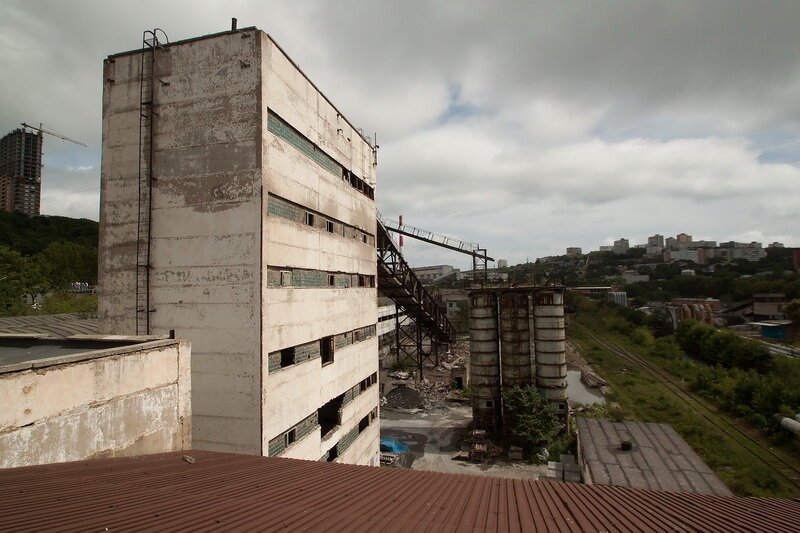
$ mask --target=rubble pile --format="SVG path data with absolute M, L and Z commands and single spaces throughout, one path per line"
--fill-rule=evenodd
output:
M 423 403 L 422 398 L 419 392 L 405 385 L 399 385 L 390 391 L 386 396 L 386 401 L 385 406 L 390 408 L 401 409 L 414 409 L 423 407 Z

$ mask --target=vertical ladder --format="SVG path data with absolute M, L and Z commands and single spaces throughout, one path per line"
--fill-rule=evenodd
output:
M 153 122 L 154 65 L 155 50 L 159 43 L 154 31 L 143 32 L 143 43 L 141 57 L 140 84 L 140 114 L 138 186 L 138 206 L 136 276 L 136 335 L 148 335 L 150 331 L 149 317 L 150 311 L 149 291 L 150 281 L 150 267 L 151 223 L 152 204 Z

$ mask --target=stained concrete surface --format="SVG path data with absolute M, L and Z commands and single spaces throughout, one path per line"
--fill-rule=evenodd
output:
M 436 404 L 431 410 L 405 410 L 385 408 L 381 409 L 381 438 L 394 438 L 409 446 L 413 457 L 410 469 L 419 470 L 513 478 L 534 479 L 539 474 L 546 475 L 547 471 L 546 465 L 535 465 L 519 463 L 511 463 L 498 458 L 479 464 L 450 459 L 460 448 L 460 442 L 468 431 L 472 418 L 471 408 L 467 405 L 444 401 Z

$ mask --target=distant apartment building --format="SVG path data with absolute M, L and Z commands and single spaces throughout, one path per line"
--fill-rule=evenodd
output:
M 143 49 L 111 55 L 104 61 L 103 130 L 99 264 L 99 318 L 101 333 L 175 334 L 192 341 L 192 445 L 196 449 L 373 465 L 378 465 L 378 357 L 376 271 L 375 149 L 268 35 L 252 26 L 167 44 L 145 41 Z
M 601 245 L 598 250 L 601 252 L 613 252 L 614 250 L 614 246 L 606 245 Z
M 508 260 L 504 259 L 498 259 L 497 262 L 497 268 L 508 268 Z
M 613 252 L 618 255 L 622 255 L 627 253 L 630 247 L 629 244 L 629 240 L 625 238 L 621 238 L 618 240 L 614 241 Z
M 663 252 L 664 248 L 664 239 L 663 235 L 657 234 L 652 236 L 648 237 L 646 248 L 646 253 L 650 255 L 655 254 L 659 254 Z
M 0 210 L 25 214 L 31 216 L 39 215 L 40 211 L 41 181 L 41 148 L 42 138 L 41 133 L 31 133 L 24 129 L 17 129 L 6 135 L 0 141 Z
M 767 248 L 783 248 L 785 247 L 783 243 L 778 242 L 775 242 L 768 244 Z
M 681 234 L 676 235 L 676 241 L 679 243 L 691 243 L 692 241 L 692 236 L 684 233 L 679 233 Z
M 582 255 L 582 248 L 578 247 L 570 247 L 566 248 L 566 255 L 572 257 L 577 257 Z
M 762 248 L 762 244 L 757 242 L 743 243 L 729 241 L 720 243 L 717 252 L 717 256 L 722 258 L 727 261 L 731 261 L 739 259 L 744 259 L 748 261 L 757 261 L 766 256 L 766 250 Z
M 431 266 L 427 266 L 414 268 L 411 269 L 423 283 L 430 283 L 445 276 L 452 275 L 456 275 L 459 271 L 459 270 L 450 265 L 435 265 Z

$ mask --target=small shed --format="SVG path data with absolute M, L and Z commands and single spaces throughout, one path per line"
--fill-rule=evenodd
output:
M 792 322 L 789 320 L 765 320 L 758 322 L 752 322 L 750 325 L 759 327 L 761 337 L 779 340 L 786 340 L 790 337 L 788 329 Z

